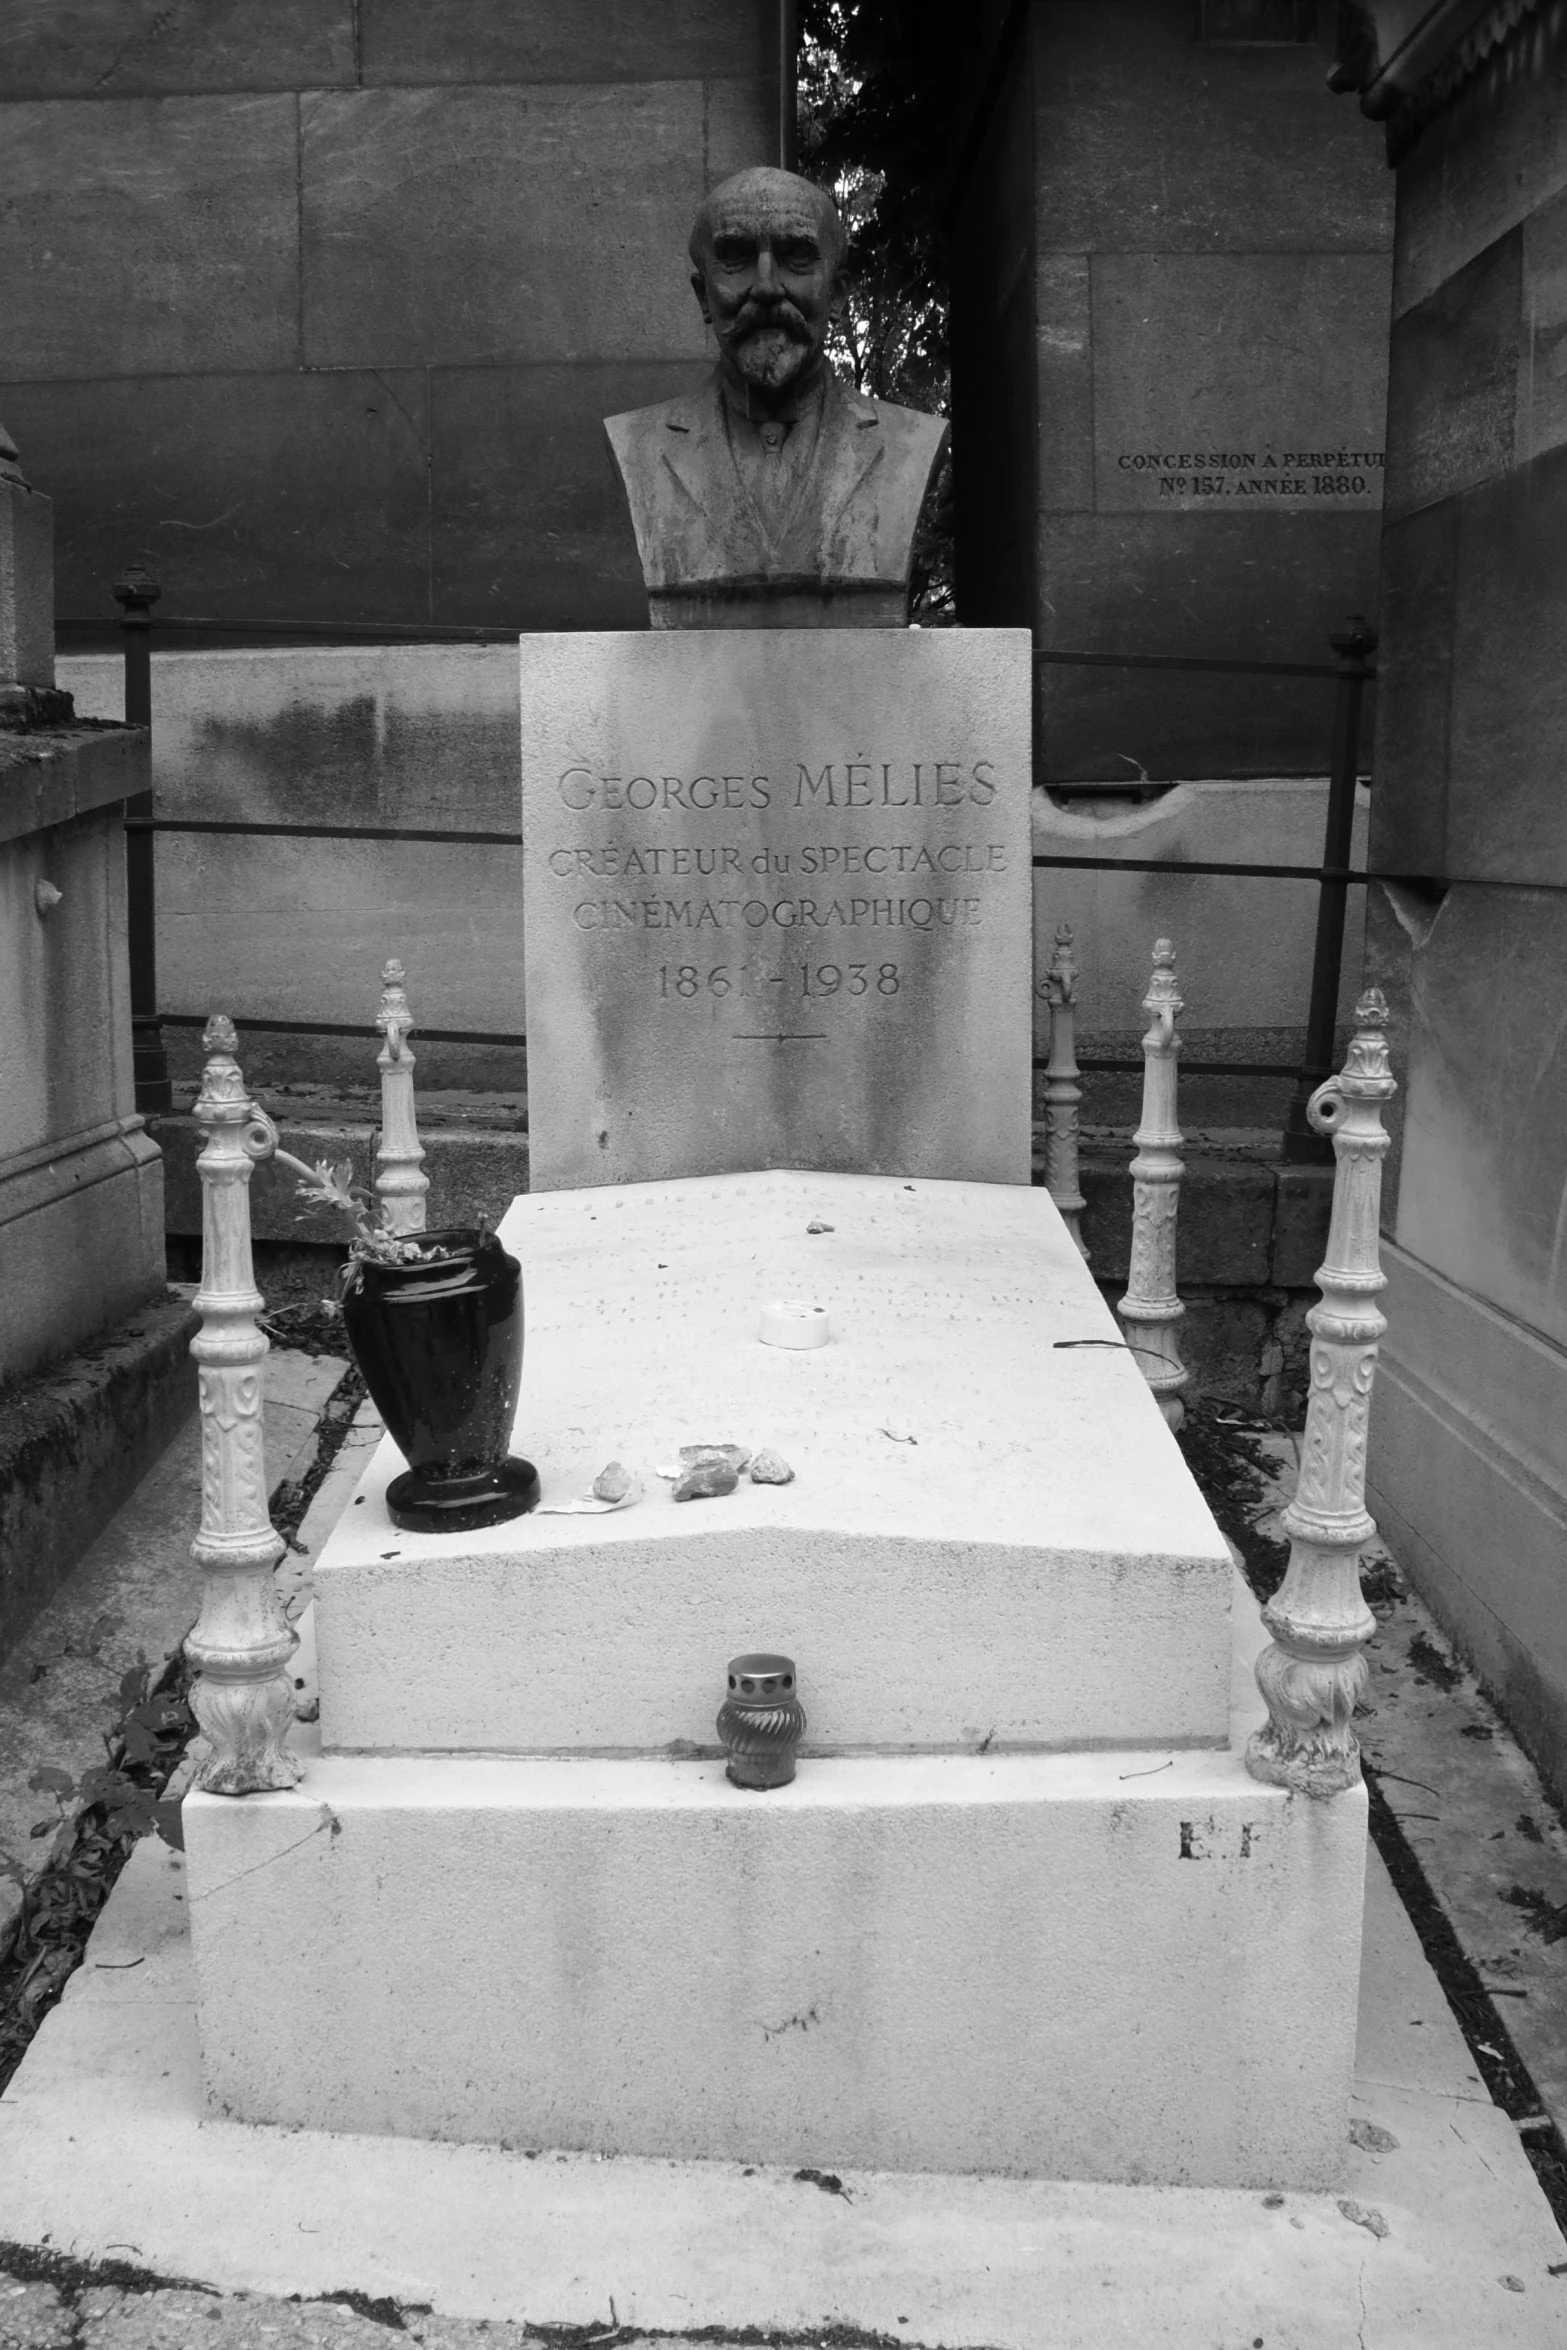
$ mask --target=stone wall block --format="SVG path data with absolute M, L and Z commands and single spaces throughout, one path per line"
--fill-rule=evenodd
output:
M 1043 532 L 1040 604 L 1060 645 L 1092 649 L 1310 661 L 1327 659 L 1326 635 L 1350 610 L 1376 610 L 1380 519 L 1372 513 L 1333 514 L 1300 529 L 1270 515 L 1223 515 L 1196 512 L 1052 517 Z M 1327 766 L 1334 692 L 1332 682 L 1052 669 L 1043 672 L 1035 776 L 1048 784 L 1092 777 L 1136 783 L 1143 768 L 1153 780 L 1250 772 L 1324 772 Z M 1274 585 L 1287 560 L 1287 596 Z M 1138 581 L 1137 599 L 1128 599 L 1128 580 Z
M 167 92 L 288 90 L 355 81 L 352 0 L 175 0 L 30 0 L 8 0 L 0 15 L 0 90 L 12 98 L 110 98 Z
M 5 370 L 14 381 L 65 379 L 181 371 L 289 367 L 297 361 L 298 266 L 296 101 L 292 95 L 232 95 L 8 104 L 0 150 L 0 314 L 5 320 Z
M 20 479 L 8 478 L 0 469 L 0 690 L 9 684 L 46 688 L 54 686 L 54 537 L 52 501 Z
M 633 86 L 473 87 L 308 94 L 301 100 L 304 358 L 307 365 L 387 367 L 701 354 L 702 335 L 683 252 L 702 187 L 703 91 L 695 81 Z
M 1046 251 L 1038 257 L 1034 271 L 1039 420 L 1039 501 L 1041 513 L 1091 509 L 1094 503 L 1094 433 L 1095 411 L 1091 267 L 1088 256 Z
M 438 370 L 431 375 L 432 456 L 436 501 L 432 535 L 433 601 L 440 617 L 542 630 L 571 628 L 638 629 L 647 626 L 647 601 L 624 492 L 601 421 L 610 412 L 672 398 L 705 380 L 706 362 L 693 361 Z
M 1567 827 L 1562 820 L 1561 745 L 1567 738 L 1567 667 L 1561 655 L 1567 636 L 1567 447 L 1562 445 L 1462 500 L 1456 518 L 1458 561 L 1450 695 L 1447 865 L 1449 876 L 1567 886 Z
M 0 387 L 0 411 L 23 449 L 29 471 L 55 488 L 57 609 L 61 627 L 112 630 L 117 616 L 108 588 L 137 550 L 164 586 L 164 609 L 262 617 L 289 611 L 315 618 L 428 619 L 429 477 L 424 377 L 390 370 L 368 373 L 280 373 Z
M 1315 44 L 1255 49 L 1199 46 L 1197 10 L 1153 0 L 1124 0 L 1113 8 L 1077 0 L 1043 12 L 1037 58 L 1041 220 L 1055 223 L 1047 242 L 1065 250 L 1154 252 L 1365 251 L 1389 240 L 1393 187 L 1381 150 L 1354 109 L 1325 88 L 1329 51 Z
M 365 84 L 631 82 L 694 78 L 708 73 L 776 78 L 779 32 L 769 7 L 735 7 L 732 0 L 678 0 L 654 10 L 643 0 L 593 0 L 593 5 L 562 5 L 560 0 L 508 0 L 505 6 L 474 6 L 472 0 L 359 0 L 360 44 Z
M 1515 448 L 1521 462 L 1567 440 L 1567 194 L 1566 190 L 1540 207 L 1522 225 L 1522 302 L 1524 343 L 1520 358 Z
M 1451 755 L 1447 720 L 1454 642 L 1458 554 L 1457 510 L 1451 501 L 1388 521 L 1384 532 L 1377 686 L 1374 699 L 1376 789 L 1371 798 L 1370 857 L 1384 871 L 1440 876 L 1446 870 L 1448 775 Z
M 704 88 L 704 178 L 708 188 L 741 170 L 778 162 L 780 146 L 780 123 L 777 75 L 743 79 L 719 65 Z M 683 237 L 676 257 L 683 286 L 689 295 L 689 270 Z M 649 259 L 658 267 L 663 257 L 655 252 Z
M 1513 461 L 1522 338 L 1522 233 L 1513 231 L 1486 249 L 1422 303 L 1400 314 L 1393 327 L 1389 403 L 1399 425 L 1388 480 L 1389 513 L 1401 514 L 1464 491 L 1507 470 Z

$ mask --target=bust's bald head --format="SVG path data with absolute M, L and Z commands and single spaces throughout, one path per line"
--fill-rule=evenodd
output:
M 695 270 L 702 269 L 719 220 L 728 224 L 735 218 L 754 225 L 765 218 L 769 224 L 796 226 L 807 222 L 837 273 L 847 241 L 838 210 L 825 190 L 800 176 L 775 167 L 755 167 L 737 173 L 711 190 L 696 213 L 688 249 Z
M 691 236 L 692 283 L 700 306 L 720 345 L 720 367 L 733 386 L 764 407 L 796 397 L 805 381 L 820 371 L 828 325 L 841 300 L 840 275 L 846 240 L 838 211 L 827 193 L 798 175 L 771 168 L 755 168 L 735 175 L 711 191 L 697 213 Z

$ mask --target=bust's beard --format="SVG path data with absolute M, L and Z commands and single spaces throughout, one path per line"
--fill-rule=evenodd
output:
M 811 345 L 779 327 L 764 327 L 752 331 L 731 347 L 733 361 L 743 378 L 764 390 L 777 391 L 787 386 L 811 368 L 815 354 Z

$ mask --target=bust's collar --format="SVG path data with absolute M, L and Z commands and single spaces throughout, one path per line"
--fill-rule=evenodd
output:
M 781 406 L 765 411 L 751 404 L 743 387 L 735 388 L 720 369 L 716 376 L 721 400 L 730 414 L 756 425 L 772 420 L 792 425 L 821 413 L 825 406 L 830 385 L 834 379 L 830 369 L 822 369 L 798 397 Z
M 702 390 L 669 403 L 664 412 L 665 427 L 672 435 L 699 435 L 720 426 L 726 404 L 726 387 L 721 373 L 716 367 Z M 822 404 L 824 424 L 833 417 L 853 428 L 867 429 L 880 423 L 876 402 L 848 385 L 830 368 L 818 380 L 817 394 Z

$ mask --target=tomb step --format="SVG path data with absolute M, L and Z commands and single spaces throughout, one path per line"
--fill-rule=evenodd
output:
M 716 1760 L 324 1755 L 304 1731 L 299 1790 L 245 1801 L 188 1796 L 185 1829 L 208 2109 L 255 2123 L 610 2153 L 1227 2186 L 1327 2187 L 1339 2177 L 1354 2034 L 1364 1859 L 1364 1794 L 1311 1804 L 1250 1780 L 1239 1757 L 1258 1704 L 1244 1683 L 1230 1752 L 828 1758 L 767 1796 L 734 1789 Z M 1250 1601 L 1238 1605 L 1243 1669 L 1260 1636 Z
M 612 1516 L 537 1516 L 472 1535 L 412 1535 L 391 1524 L 385 1489 L 404 1461 L 387 1440 L 315 1567 L 324 1744 L 330 1752 L 651 1753 L 709 1748 L 728 1656 L 759 1647 L 795 1655 L 816 1749 L 875 1752 L 1223 1746 L 1228 1734 L 1230 1557 L 1139 1370 L 1047 1194 L 1023 1187 L 777 1172 L 521 1197 L 500 1230 L 523 1267 L 528 1339 L 514 1447 L 539 1466 L 546 1505 L 584 1493 L 612 1456 L 642 1477 L 643 1499 Z M 793 1482 L 678 1505 L 660 1471 L 687 1441 L 776 1446 L 796 1472 Z M 760 1308 L 775 1295 L 815 1298 L 829 1309 L 831 1343 L 805 1353 L 759 1343 Z

